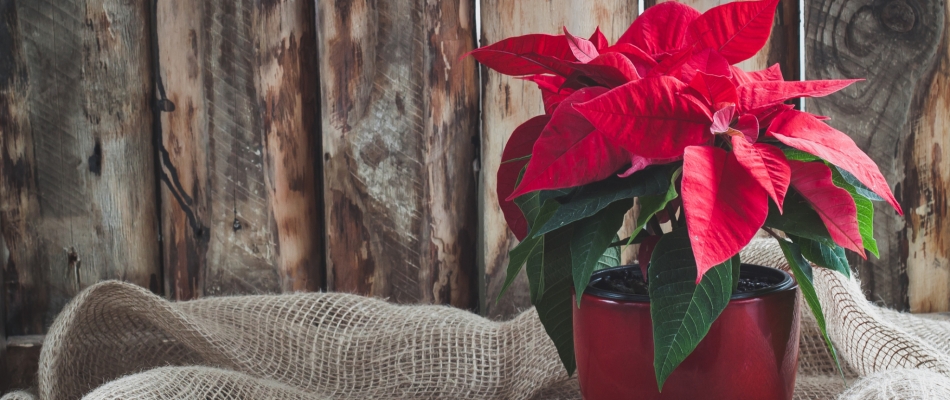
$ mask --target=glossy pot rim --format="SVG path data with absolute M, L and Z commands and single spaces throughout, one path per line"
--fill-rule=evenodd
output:
M 759 275 L 759 273 L 782 277 L 782 281 L 775 285 L 770 287 L 743 293 L 733 293 L 729 300 L 738 300 L 762 297 L 769 294 L 792 290 L 796 289 L 798 285 L 790 274 L 782 270 L 777 269 L 754 264 L 741 263 L 740 275 L 749 270 L 752 274 Z M 651 298 L 647 295 L 622 293 L 599 288 L 594 286 L 598 282 L 611 272 L 629 268 L 634 268 L 636 274 L 640 275 L 639 264 L 633 264 L 609 268 L 597 271 L 592 274 L 590 282 L 585 290 L 584 295 L 589 295 L 603 299 L 620 301 L 649 303 Z

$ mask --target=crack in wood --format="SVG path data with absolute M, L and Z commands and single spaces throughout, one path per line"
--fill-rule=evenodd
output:
M 167 97 L 161 73 L 161 63 L 157 27 L 157 12 L 158 0 L 152 0 L 151 5 L 152 11 L 151 15 L 153 23 L 150 28 L 151 34 L 155 88 L 158 92 L 159 97 L 154 104 L 154 127 L 157 138 L 154 142 L 158 150 L 160 158 L 160 165 L 157 170 L 160 180 L 171 193 L 176 200 L 180 208 L 184 212 L 188 222 L 196 238 L 208 239 L 210 235 L 205 234 L 207 229 L 200 222 L 193 207 L 194 202 L 182 185 L 178 172 L 174 165 L 162 139 L 163 133 L 160 112 L 175 112 L 175 105 Z

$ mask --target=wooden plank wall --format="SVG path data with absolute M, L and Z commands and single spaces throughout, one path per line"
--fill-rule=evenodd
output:
M 504 276 L 508 249 L 514 244 L 496 204 L 494 177 L 504 141 L 517 124 L 542 111 L 537 90 L 530 84 L 478 69 L 472 58 L 458 59 L 475 46 L 475 1 L 210 0 L 206 1 L 14 0 L 0 2 L 0 255 L 3 326 L 8 337 L 42 334 L 66 301 L 83 288 L 105 279 L 124 279 L 179 300 L 211 295 L 331 289 L 384 297 L 397 302 L 449 304 L 504 319 L 529 305 L 523 277 L 499 303 L 493 302 Z M 807 78 L 866 77 L 868 81 L 831 98 L 805 101 L 808 110 L 833 117 L 831 123 L 849 133 L 879 162 L 907 212 L 903 219 L 882 208 L 876 213 L 882 258 L 856 264 L 869 298 L 897 308 L 923 312 L 950 310 L 950 209 L 947 198 L 950 176 L 950 111 L 945 93 L 949 77 L 947 4 L 925 0 L 808 0 L 805 32 L 798 32 L 798 1 L 783 0 L 767 50 L 743 66 L 755 70 L 783 60 L 787 80 L 799 77 L 798 39 L 805 35 Z M 563 25 L 579 35 L 589 35 L 597 24 L 614 41 L 638 14 L 636 1 L 482 0 L 482 44 L 529 32 L 559 33 Z M 721 0 L 687 0 L 703 11 Z
M 302 0 L 286 0 L 266 2 L 221 0 L 217 1 L 157 0 L 156 15 L 157 102 L 161 191 L 163 247 L 167 293 L 173 299 L 187 299 L 205 295 L 260 293 L 321 289 L 323 260 L 319 183 L 316 61 L 313 2 Z
M 318 33 L 320 66 L 325 212 L 327 224 L 327 287 L 331 290 L 370 294 L 405 303 L 438 303 L 473 309 L 476 305 L 475 242 L 476 232 L 474 159 L 478 132 L 478 87 L 474 60 L 458 58 L 474 47 L 474 1 L 437 1 L 399 0 L 379 2 L 357 0 L 342 2 L 319 1 L 318 6 Z
M 43 333 L 67 300 L 84 287 L 105 279 L 124 279 L 180 300 L 210 295 L 330 289 L 379 296 L 406 303 L 442 303 L 475 310 L 477 306 L 475 161 L 478 141 L 478 77 L 474 60 L 458 58 L 475 47 L 474 1 L 449 2 L 343 3 L 303 0 L 194 2 L 178 0 L 155 0 L 134 5 L 114 0 L 3 1 L 0 43 L 0 146 L 4 162 L 1 167 L 5 335 Z

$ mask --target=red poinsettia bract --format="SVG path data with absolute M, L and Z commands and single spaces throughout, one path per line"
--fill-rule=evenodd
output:
M 783 149 L 796 149 L 815 156 L 847 172 L 902 212 L 877 166 L 845 134 L 828 126 L 822 118 L 796 110 L 785 102 L 793 98 L 826 96 L 851 84 L 856 80 L 785 81 L 777 65 L 761 71 L 746 72 L 733 65 L 756 54 L 768 40 L 778 0 L 727 3 L 703 13 L 673 1 L 648 8 L 612 46 L 598 29 L 588 40 L 565 31 L 563 35 L 536 34 L 510 38 L 470 52 L 479 62 L 499 72 L 535 82 L 541 90 L 546 115 L 533 118 L 515 130 L 505 150 L 498 174 L 499 203 L 513 232 L 521 239 L 527 234 L 527 222 L 512 200 L 529 192 L 577 187 L 619 174 L 622 178 L 650 165 L 682 162 L 681 201 L 697 266 L 697 284 L 708 269 L 729 259 L 750 241 L 767 217 L 770 200 L 781 210 L 786 193 L 793 187 L 821 217 L 835 243 L 864 255 L 854 202 L 846 191 L 832 184 L 830 169 L 824 163 L 787 160 Z

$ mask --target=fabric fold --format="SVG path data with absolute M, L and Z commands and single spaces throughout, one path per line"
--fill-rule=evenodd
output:
M 381 300 L 343 293 L 310 293 L 209 298 L 185 302 L 170 302 L 134 285 L 113 281 L 90 286 L 71 301 L 52 325 L 40 356 L 38 399 L 232 399 L 287 398 L 291 399 L 440 398 L 494 399 L 580 399 L 576 378 L 567 377 L 533 307 L 508 322 L 491 321 L 467 311 L 444 306 L 391 304 Z M 899 391 L 908 391 L 900 398 L 923 399 L 946 398 L 950 385 L 950 322 L 939 316 L 912 315 L 876 307 L 864 299 L 857 281 L 822 268 L 814 268 L 814 281 L 850 388 L 839 375 L 807 306 L 803 310 L 796 399 L 882 399 Z M 743 262 L 788 270 L 780 249 L 772 239 L 756 239 L 740 253 Z M 34 392 L 12 392 L 2 400 L 34 399 Z

